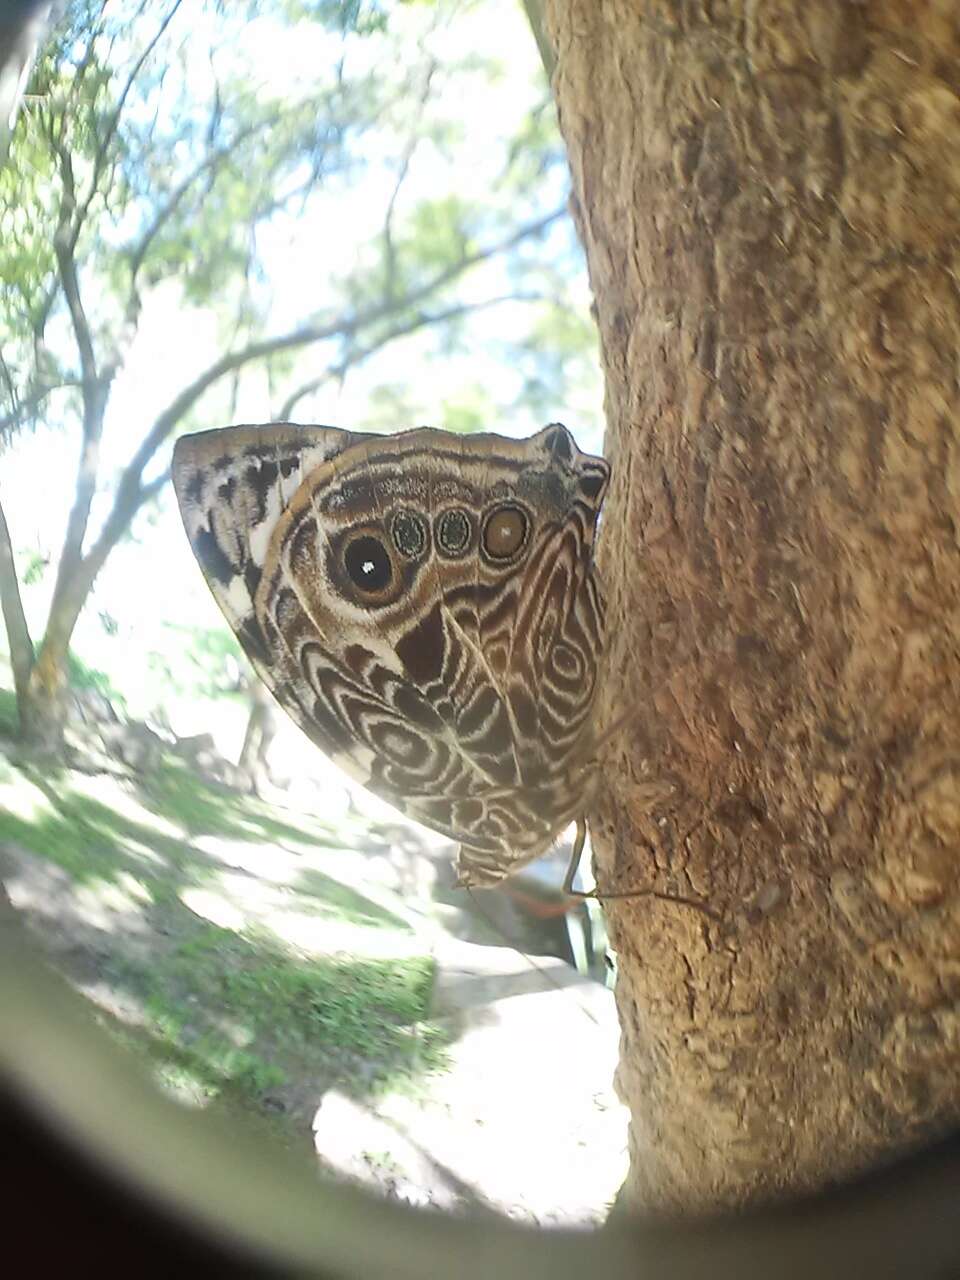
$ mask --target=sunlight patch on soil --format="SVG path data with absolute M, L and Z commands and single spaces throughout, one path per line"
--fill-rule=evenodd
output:
M 218 874 L 201 887 L 186 887 L 179 892 L 179 901 L 198 916 L 222 928 L 240 932 L 253 928 L 263 929 L 282 942 L 309 955 L 328 956 L 339 954 L 386 958 L 406 958 L 425 954 L 425 940 L 402 924 L 400 928 L 371 928 L 370 923 L 342 919 L 334 906 L 315 901 L 311 904 L 302 897 L 245 876 Z
M 280 884 L 291 884 L 295 881 L 302 863 L 302 857 L 291 853 L 282 846 L 254 844 L 244 841 L 232 840 L 217 836 L 205 835 L 193 839 L 193 847 L 228 866 L 237 868 L 267 883 Z
M 75 795 L 85 796 L 107 807 L 127 821 L 149 827 L 157 833 L 172 838 L 180 838 L 183 834 L 182 826 L 147 808 L 129 791 L 108 775 L 86 776 L 82 774 L 71 773 L 71 789 Z
M 400 959 L 423 956 L 425 952 L 424 939 L 398 932 L 363 930 L 344 922 L 323 919 L 311 914 L 288 912 L 269 916 L 269 927 L 288 944 L 313 955 L 332 955 L 340 953 L 385 959 L 393 958 Z
M 427 1020 L 434 968 L 422 909 L 414 911 L 382 884 L 369 884 L 371 832 L 354 818 L 334 837 L 329 825 L 205 782 L 175 762 L 135 778 L 91 776 L 66 768 L 45 769 L 0 753 L 0 871 L 12 902 L 35 932 L 53 962 L 90 1001 L 112 1036 L 134 1053 L 162 1086 L 190 1105 L 252 1111 L 301 1142 L 309 1138 L 309 1121 L 327 1087 L 336 1086 L 362 1097 L 441 1067 L 444 1032 Z M 367 873 L 351 885 L 327 873 L 331 862 Z M 354 851 L 343 845 L 355 830 L 363 840 Z
M 52 807 L 41 791 L 19 772 L 13 771 L 11 780 L 0 783 L 0 810 L 18 818 L 27 823 L 33 823 L 52 813 Z
M 120 872 L 115 880 L 94 879 L 78 887 L 75 893 L 75 899 L 79 913 L 90 922 L 103 929 L 109 929 L 114 916 L 136 914 L 141 912 L 143 905 L 153 902 L 153 896 L 150 891 L 142 882 L 126 872 Z
M 224 929 L 241 930 L 248 924 L 246 914 L 224 896 L 207 889 L 187 888 L 179 893 L 180 901 L 190 910 L 200 917 Z
M 91 777 L 66 769 L 47 771 L 5 756 L 0 742 L 0 873 L 12 902 L 57 968 L 88 998 L 106 1029 L 178 1103 L 267 1126 L 293 1147 L 315 1146 L 324 1164 L 400 1198 L 453 1208 L 479 1204 L 529 1221 L 587 1223 L 600 1221 L 622 1177 L 626 1122 L 610 1088 L 618 1034 L 610 992 L 582 981 L 558 959 L 529 962 L 513 948 L 473 944 L 450 936 L 462 912 L 432 901 L 439 868 L 450 856 L 450 845 L 383 813 L 368 819 L 357 805 L 337 826 L 205 782 L 176 762 L 135 778 Z

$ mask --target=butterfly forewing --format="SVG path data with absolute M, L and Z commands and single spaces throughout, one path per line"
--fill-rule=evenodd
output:
M 577 782 L 595 738 L 591 721 L 602 627 L 602 606 L 594 576 L 591 541 L 610 470 L 604 461 L 581 454 L 566 429 L 556 424 L 521 442 L 492 434 L 463 437 L 423 428 L 388 437 L 282 424 L 232 428 L 181 438 L 174 453 L 174 482 L 187 533 L 213 594 L 259 674 L 300 728 L 352 776 L 424 824 L 462 841 L 460 871 L 465 880 L 492 882 L 539 854 L 584 804 Z

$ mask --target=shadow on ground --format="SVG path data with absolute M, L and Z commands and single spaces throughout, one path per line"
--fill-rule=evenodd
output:
M 341 864 L 353 875 L 382 850 L 374 832 L 348 820 L 343 830 L 307 817 L 296 824 L 259 800 L 204 782 L 180 763 L 164 763 L 149 776 L 130 780 L 20 763 L 13 752 L 0 758 L 0 876 L 58 968 L 95 1003 L 112 1031 L 141 1056 L 160 1082 L 183 1100 L 199 1105 L 240 1103 L 273 1116 L 302 1135 L 322 1093 L 332 1086 L 358 1099 L 405 1084 L 441 1067 L 450 1031 L 427 1018 L 433 972 L 429 943 L 419 936 L 416 916 L 383 885 L 350 886 L 316 864 Z
M 507 899 L 484 898 L 482 930 L 461 893 L 456 906 L 449 893 L 450 848 L 396 820 L 376 821 L 353 810 L 334 822 L 302 815 L 205 781 L 181 762 L 165 760 L 147 776 L 42 768 L 0 737 L 0 882 L 53 965 L 87 998 L 104 1028 L 166 1090 L 186 1105 L 217 1110 L 238 1124 L 263 1125 L 291 1146 L 316 1150 L 324 1167 L 404 1199 L 453 1209 L 490 1208 L 532 1221 L 580 1223 L 600 1221 L 621 1180 L 626 1128 L 610 1089 L 618 1034 L 610 993 L 548 956 L 524 957 L 530 942 L 513 934 L 517 948 L 483 945 L 510 937 Z

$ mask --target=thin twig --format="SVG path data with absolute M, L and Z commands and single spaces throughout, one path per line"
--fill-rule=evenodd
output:
M 302 384 L 289 394 L 276 415 L 276 421 L 288 421 L 295 406 L 301 399 L 317 390 L 327 382 L 344 379 L 347 373 L 393 341 L 416 332 L 477 311 L 511 302 L 543 301 L 543 295 L 532 293 L 514 293 L 477 302 L 458 304 L 434 313 L 418 313 L 385 331 L 375 340 L 361 348 L 352 350 L 338 363 L 325 370 L 322 374 Z
M 80 230 L 97 192 L 107 153 L 117 131 L 128 96 L 144 64 L 159 42 L 183 1 L 175 0 L 154 34 L 132 67 L 118 99 L 117 104 L 108 121 L 106 132 L 95 153 L 93 170 L 87 195 L 78 212 L 74 227 L 74 246 L 79 236 Z M 146 0 L 140 11 L 146 8 Z

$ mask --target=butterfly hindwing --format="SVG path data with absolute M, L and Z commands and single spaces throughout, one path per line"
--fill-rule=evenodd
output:
M 295 499 L 309 493 L 305 482 L 332 465 L 341 453 L 372 438 L 334 428 L 272 424 L 264 426 L 239 426 L 180 438 L 174 451 L 173 480 L 187 534 L 214 597 L 260 677 L 301 729 L 362 784 L 369 781 L 372 752 L 344 734 L 344 725 L 332 714 L 323 714 L 324 704 L 309 678 L 320 669 L 337 670 L 315 635 L 315 623 L 302 610 L 302 601 L 288 589 L 279 599 L 281 626 L 256 603 L 263 596 L 264 575 L 287 582 L 296 581 L 283 571 L 284 540 L 282 533 Z M 338 673 L 346 683 L 364 677 L 348 670 Z M 298 634 L 297 654 L 291 653 L 291 643 Z
M 240 426 L 188 435 L 177 441 L 173 461 L 173 481 L 187 535 L 215 599 L 258 668 L 263 664 L 262 638 L 257 635 L 254 603 L 272 535 L 285 508 L 308 474 L 350 445 L 356 435 L 336 428 L 272 424 L 268 426 Z
M 285 424 L 207 432 L 177 442 L 173 478 L 188 536 L 213 593 L 256 669 L 296 724 L 351 775 L 418 820 L 465 843 L 460 866 L 476 880 L 496 880 L 542 851 L 582 805 L 571 784 L 592 741 L 591 715 L 601 637 L 602 606 L 594 577 L 592 539 L 610 469 L 604 461 L 580 453 L 567 430 L 556 424 L 520 442 L 493 434 L 459 437 L 425 427 L 389 437 Z

